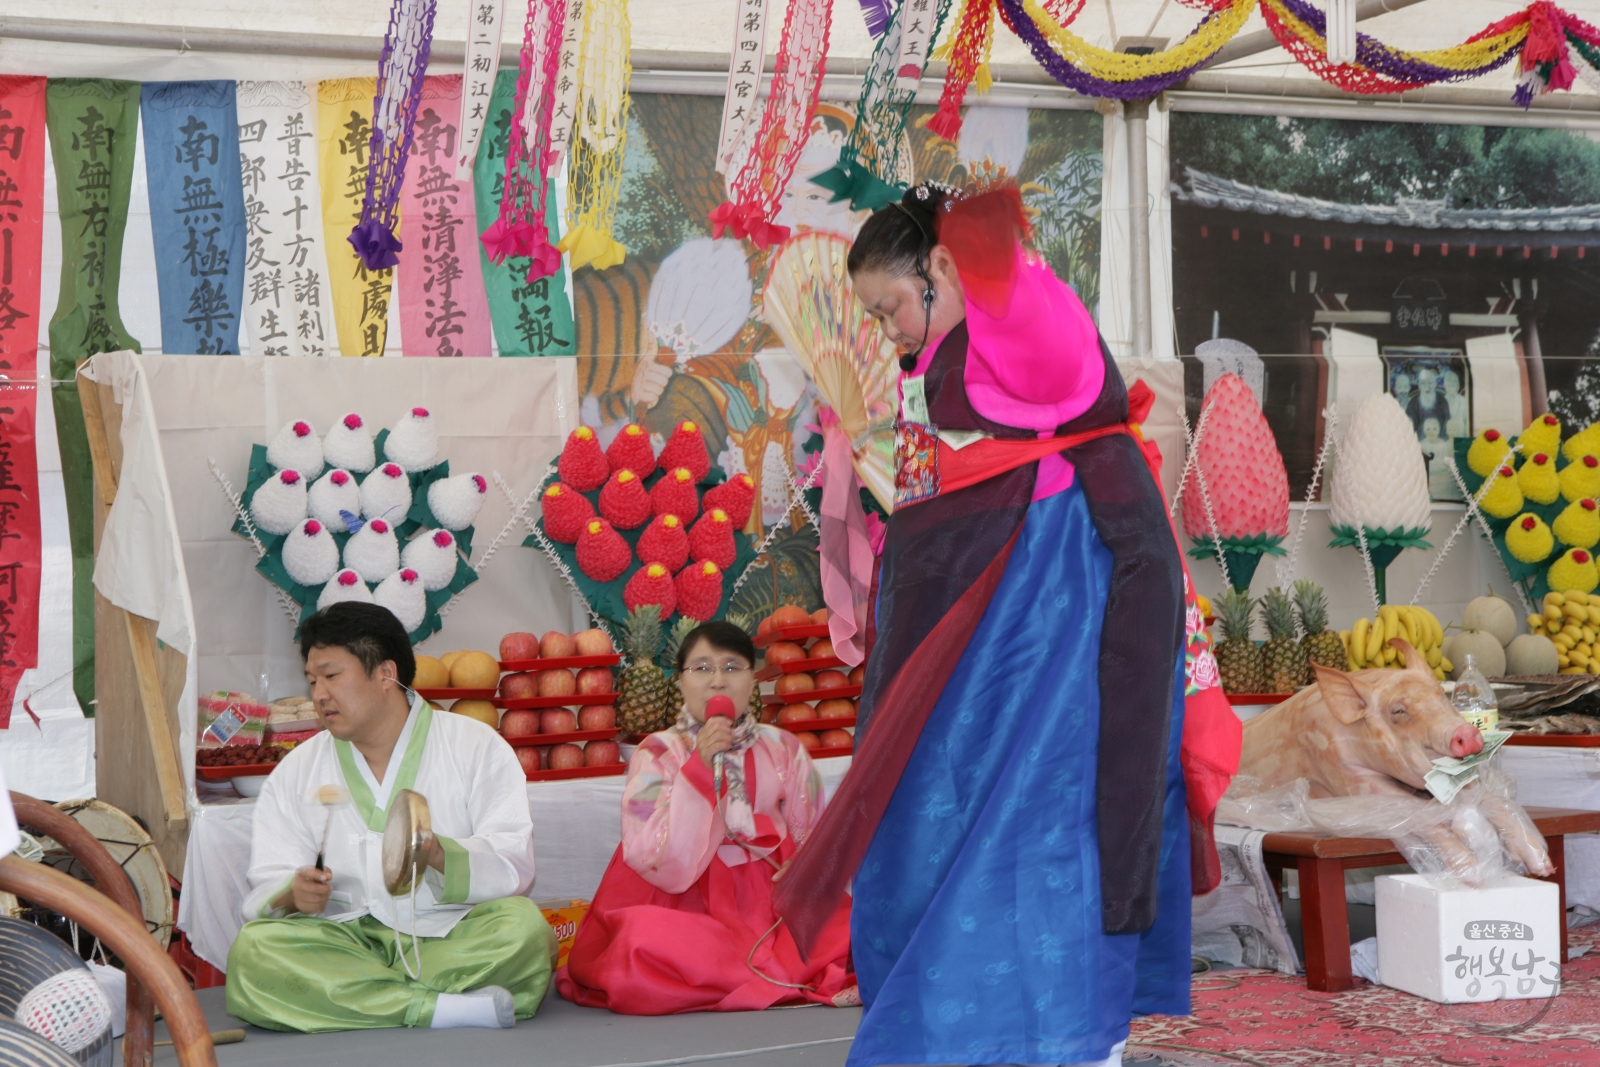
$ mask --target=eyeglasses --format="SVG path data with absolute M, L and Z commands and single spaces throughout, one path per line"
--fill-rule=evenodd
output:
M 684 673 L 692 676 L 699 680 L 709 680 L 714 674 L 719 673 L 731 677 L 751 671 L 753 668 L 732 663 L 726 663 L 719 666 L 711 664 L 699 664 L 686 667 Z

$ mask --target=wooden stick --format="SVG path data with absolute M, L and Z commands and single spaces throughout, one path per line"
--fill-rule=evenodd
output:
M 240 1043 L 246 1040 L 246 1031 L 242 1029 L 228 1029 L 230 1030 L 215 1031 L 211 1032 L 210 1036 L 213 1045 Z M 170 1039 L 155 1042 L 156 1047 L 171 1047 L 174 1043 Z

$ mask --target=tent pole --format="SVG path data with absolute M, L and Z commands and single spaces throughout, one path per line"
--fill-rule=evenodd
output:
M 1150 98 L 1123 101 L 1127 146 L 1130 273 L 1132 355 L 1139 360 L 1148 360 L 1152 354 L 1152 315 L 1147 142 L 1147 126 Z

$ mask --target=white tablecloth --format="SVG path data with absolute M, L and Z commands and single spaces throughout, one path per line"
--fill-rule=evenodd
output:
M 1600 810 L 1600 748 L 1513 746 L 1508 744 L 1498 751 L 1503 768 L 1518 780 L 1518 801 L 1525 806 Z M 1581 904 L 1600 911 L 1600 834 L 1568 834 L 1565 839 L 1567 905 Z
M 527 795 L 535 833 L 536 881 L 529 895 L 536 899 L 591 898 L 621 839 L 620 813 L 625 776 L 527 783 Z M 196 954 L 219 969 L 225 969 L 229 949 L 242 924 L 240 906 L 246 894 L 254 800 L 232 798 L 201 805 L 192 817 L 177 927 L 187 935 Z M 851 757 L 834 757 L 816 762 L 830 799 L 851 763 Z

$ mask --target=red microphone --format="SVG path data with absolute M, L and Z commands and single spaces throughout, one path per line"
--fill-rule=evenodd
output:
M 714 717 L 725 718 L 731 722 L 736 720 L 737 714 L 733 701 L 725 695 L 715 695 L 707 701 L 705 712 L 707 722 Z M 724 774 L 723 758 L 725 753 L 718 752 L 714 758 L 714 795 L 720 797 L 722 793 Z

